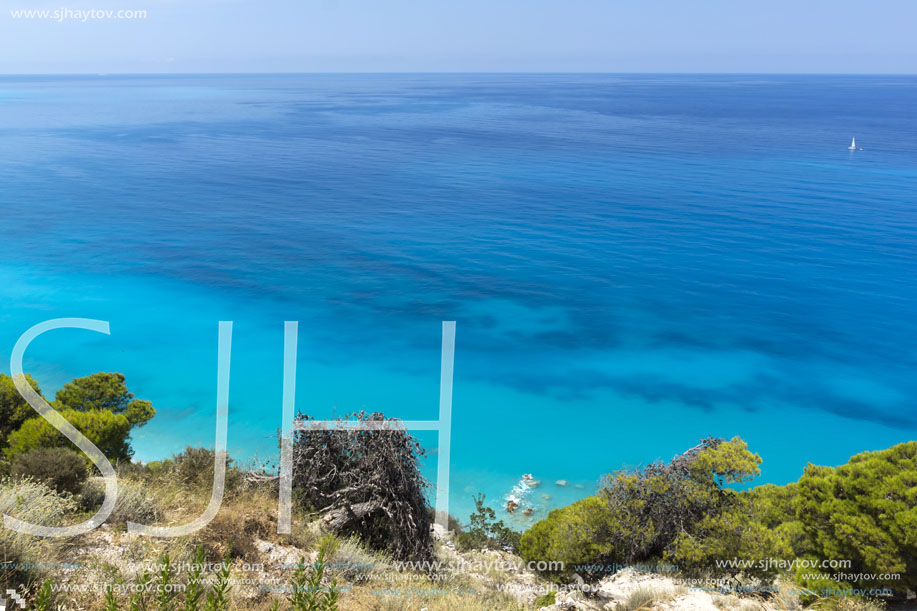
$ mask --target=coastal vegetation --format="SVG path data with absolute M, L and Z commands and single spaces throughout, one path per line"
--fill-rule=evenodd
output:
M 372 549 L 388 553 L 400 560 L 423 561 L 431 559 L 433 544 L 431 531 L 432 519 L 426 499 L 427 483 L 420 474 L 420 461 L 424 456 L 424 449 L 407 431 L 380 413 L 368 414 L 361 412 L 351 415 L 355 421 L 376 426 L 383 430 L 364 430 L 349 432 L 339 430 L 301 429 L 296 432 L 293 445 L 293 485 L 298 503 L 312 515 L 321 515 L 323 524 L 331 530 L 342 535 L 357 537 Z M 298 422 L 308 424 L 309 417 L 300 415 Z
M 117 373 L 98 373 L 90 376 L 76 379 L 64 385 L 50 404 L 80 432 L 96 445 L 110 461 L 127 461 L 134 454 L 128 441 L 131 428 L 142 426 L 156 414 L 151 402 L 137 399 L 127 388 L 124 375 Z M 38 415 L 20 395 L 10 377 L 0 373 L 0 446 L 9 459 L 36 449 L 59 447 L 72 447 L 72 443 L 46 420 Z M 41 392 L 36 381 L 27 375 L 27 381 L 40 396 Z
M 562 561 L 565 570 L 545 575 L 563 582 L 573 574 L 596 581 L 604 576 L 606 567 L 659 563 L 676 567 L 685 575 L 702 576 L 712 572 L 757 580 L 763 590 L 784 574 L 796 582 L 806 599 L 815 600 L 818 592 L 884 590 L 903 596 L 917 587 L 917 442 L 904 443 L 885 450 L 859 454 L 838 468 L 808 465 L 799 481 L 785 486 L 766 485 L 746 490 L 732 490 L 729 485 L 748 481 L 759 473 L 760 456 L 751 453 L 739 437 L 731 440 L 709 439 L 667 463 L 655 463 L 637 471 L 611 474 L 598 494 L 551 513 L 547 518 L 531 527 L 522 537 L 520 550 L 524 559 Z
M 491 508 L 485 505 L 485 497 L 482 493 L 474 496 L 475 510 L 469 517 L 468 527 L 455 535 L 455 547 L 461 551 L 476 549 L 505 550 L 514 552 L 518 550 L 520 542 L 520 534 L 505 525 L 503 521 L 496 519 L 496 512 Z
M 669 461 L 607 475 L 596 494 L 554 511 L 521 534 L 508 527 L 481 494 L 474 496 L 475 510 L 463 524 L 451 517 L 448 531 L 434 526 L 428 485 L 420 475 L 421 445 L 395 421 L 380 414 L 355 413 L 349 418 L 374 425 L 352 432 L 300 428 L 294 438 L 293 533 L 277 533 L 278 478 L 272 470 L 228 461 L 224 501 L 216 517 L 197 533 L 172 539 L 155 539 L 126 532 L 127 521 L 166 525 L 187 522 L 206 508 L 213 482 L 214 450 L 190 447 L 169 458 L 144 464 L 133 462 L 128 433 L 154 416 L 152 404 L 134 398 L 121 374 L 98 374 L 66 384 L 51 403 L 115 461 L 120 490 L 114 512 L 100 529 L 69 539 L 43 538 L 0 529 L 0 589 L 15 589 L 29 600 L 29 609 L 313 610 L 323 611 L 359 609 L 447 611 L 549 609 L 649 609 L 708 608 L 769 610 L 812 608 L 863 611 L 882 608 L 877 599 L 904 599 L 917 585 L 917 441 L 857 455 L 840 467 L 808 466 L 797 483 L 750 487 L 763 461 L 741 438 L 705 440 Z M 44 526 L 79 522 L 99 509 L 105 489 L 90 462 L 41 424 L 8 377 L 0 376 L 0 446 L 4 447 L 0 478 L 0 513 Z M 685 584 L 709 584 L 716 588 L 687 588 Z

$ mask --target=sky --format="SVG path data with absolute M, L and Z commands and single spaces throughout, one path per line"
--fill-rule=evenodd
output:
M 0 0 L 0 74 L 66 73 L 407 72 L 698 72 L 791 73 L 917 73 L 917 3 L 913 0 L 497 0 L 125 0 Z M 85 11 L 98 11 L 87 18 Z

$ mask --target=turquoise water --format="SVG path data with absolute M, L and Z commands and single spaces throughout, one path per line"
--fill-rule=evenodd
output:
M 917 78 L 906 77 L 619 76 L 593 75 L 356 75 L 350 76 L 0 77 L 0 363 L 26 328 L 53 317 L 86 317 L 111 321 L 112 336 L 62 330 L 36 340 L 25 361 L 48 395 L 74 377 L 102 370 L 124 372 L 137 396 L 153 400 L 160 414 L 132 438 L 138 459 L 154 460 L 193 444 L 213 444 L 217 321 L 234 320 L 229 450 L 241 460 L 277 458 L 275 431 L 280 426 L 283 320 L 301 321 L 297 409 L 319 418 L 364 409 L 404 418 L 437 417 L 441 320 L 457 320 L 452 469 L 453 514 L 467 515 L 472 491 L 502 500 L 526 472 L 544 483 L 526 498 L 538 516 L 595 488 L 603 472 L 673 456 L 708 435 L 741 436 L 764 458 L 762 482 L 796 480 L 807 462 L 838 464 L 857 452 L 916 438 L 917 254 Z M 436 437 L 420 434 L 429 449 L 428 473 L 435 473 Z M 852 135 L 864 151 L 846 150 Z

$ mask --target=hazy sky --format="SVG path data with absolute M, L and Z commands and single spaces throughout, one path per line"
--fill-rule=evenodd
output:
M 0 73 L 436 71 L 747 72 L 917 73 L 917 0 L 467 0 L 447 2 L 439 0 L 0 0 Z M 81 19 L 77 11 L 146 10 L 146 19 Z M 64 19 L 14 18 L 13 10 L 65 11 Z

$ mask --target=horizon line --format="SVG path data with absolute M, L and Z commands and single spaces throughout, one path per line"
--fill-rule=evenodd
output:
M 657 76 L 891 76 L 910 77 L 917 76 L 917 72 L 775 72 L 753 71 L 749 72 L 669 71 L 540 71 L 531 70 L 511 71 L 474 71 L 454 70 L 432 71 L 381 71 L 377 70 L 361 71 L 319 71 L 274 71 L 240 72 L 221 71 L 207 72 L 82 72 L 0 72 L 0 77 L 56 76 L 85 77 L 130 76 L 301 76 L 324 75 L 562 75 Z

